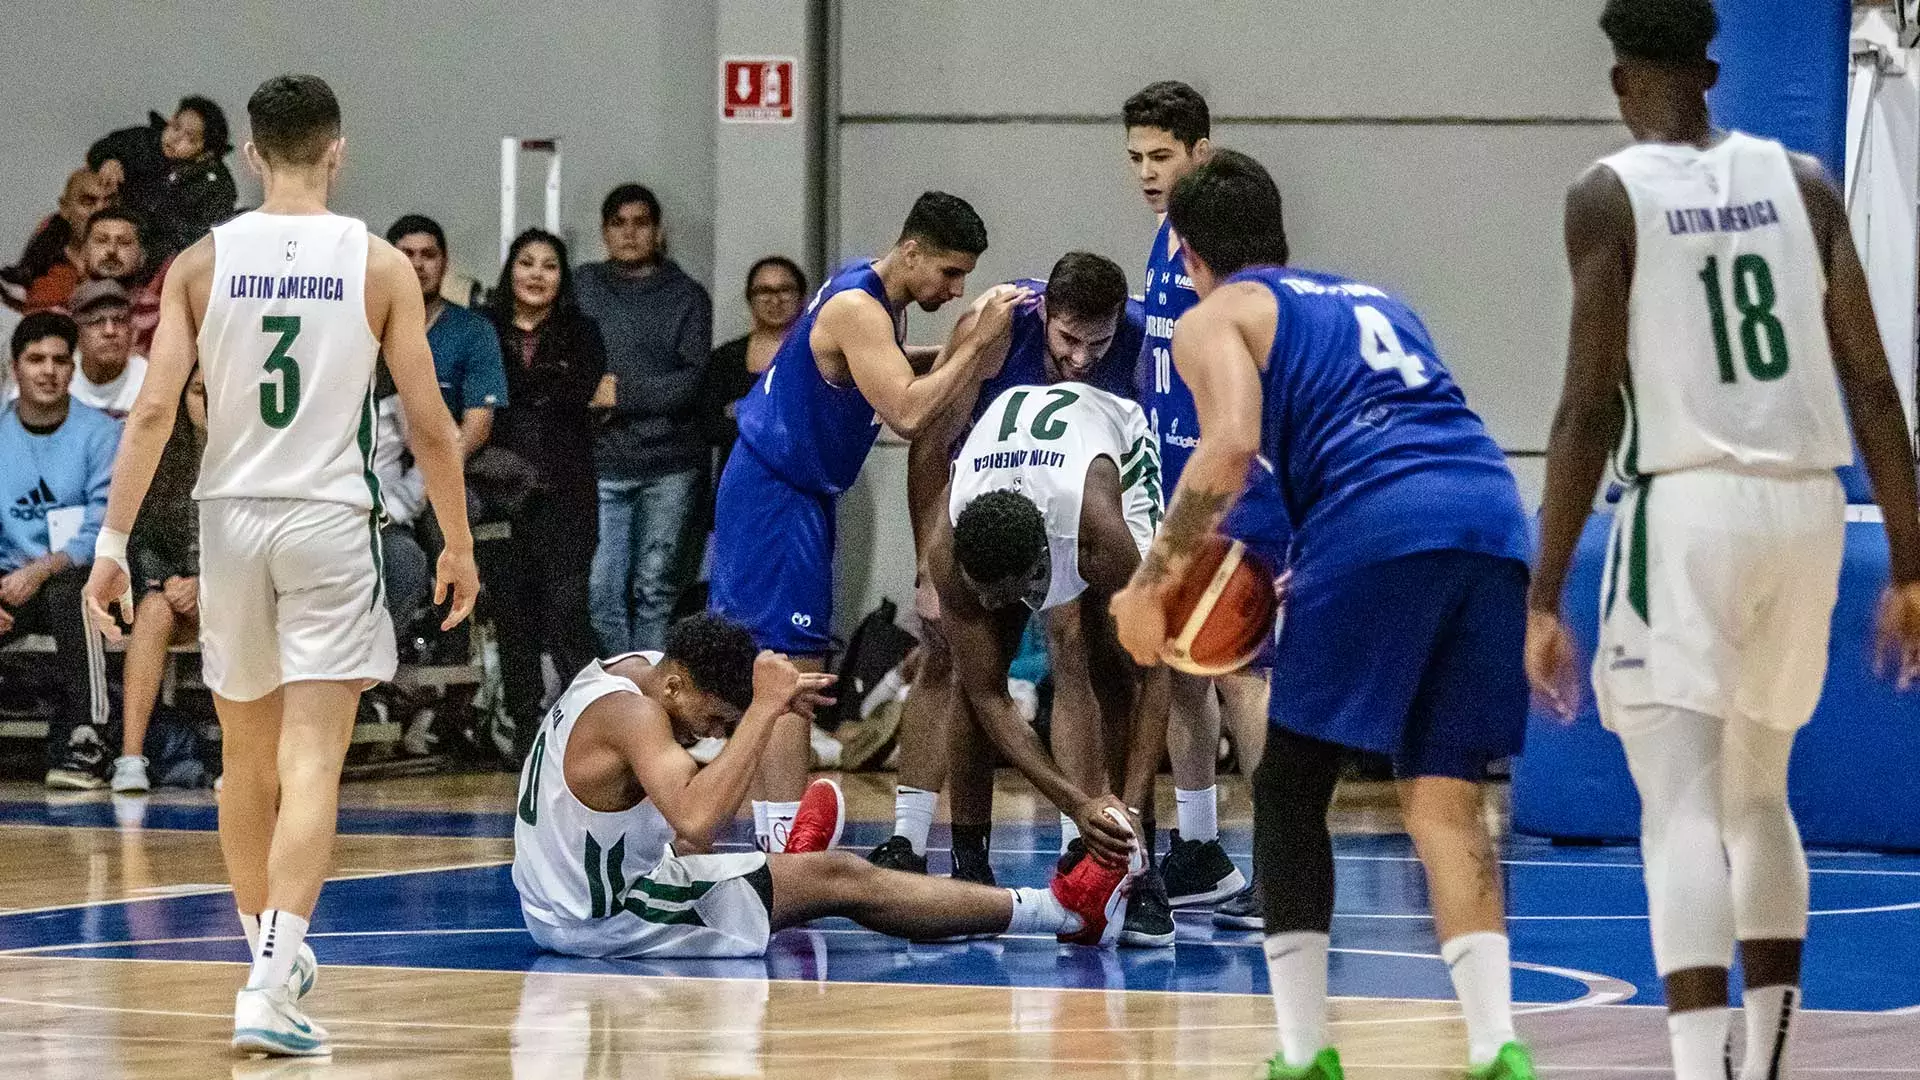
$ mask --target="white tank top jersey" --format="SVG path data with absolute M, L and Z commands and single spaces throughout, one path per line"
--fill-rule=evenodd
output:
M 1080 382 L 1064 382 L 1049 385 L 1009 387 L 985 409 L 951 466 L 949 517 L 954 522 L 972 500 L 990 491 L 1013 490 L 1030 498 L 1042 512 L 1049 536 L 1052 577 L 1042 610 L 1072 602 L 1087 588 L 1078 568 L 1081 511 L 1088 470 L 1097 457 L 1112 458 L 1121 475 L 1123 515 L 1142 555 L 1149 549 L 1161 514 L 1159 445 L 1139 404 Z
M 375 435 L 372 389 L 379 344 L 369 327 L 365 297 L 369 241 L 364 222 L 336 215 L 277 215 L 254 211 L 214 228 L 214 276 L 197 347 L 207 390 L 208 432 L 195 498 L 259 498 L 338 502 L 369 510 L 378 506 L 378 483 L 371 469 Z
M 515 821 L 512 877 L 526 915 L 560 927 L 610 916 L 609 899 L 626 895 L 629 882 L 659 865 L 676 833 L 649 798 L 624 811 L 613 813 L 590 810 L 575 797 L 565 779 L 564 765 L 569 737 L 577 718 L 594 702 L 615 693 L 641 694 L 635 682 L 606 670 L 626 656 L 589 662 L 550 709 L 523 768 Z M 657 665 L 663 659 L 658 652 L 636 654 Z
M 1629 195 L 1636 221 L 1636 253 L 1629 304 L 1627 423 L 1615 465 L 1625 478 L 1718 464 L 1786 473 L 1832 469 L 1854 459 L 1824 316 L 1826 281 L 1818 244 L 1786 150 L 1776 142 L 1734 132 L 1709 149 L 1669 144 L 1638 144 L 1601 160 L 1619 177 Z

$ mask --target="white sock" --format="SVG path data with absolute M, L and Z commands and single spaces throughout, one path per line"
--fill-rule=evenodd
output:
M 237 912 L 249 949 L 250 956 L 257 956 L 260 942 L 260 916 L 243 912 Z
M 1217 785 L 1190 791 L 1175 787 L 1178 827 L 1183 841 L 1216 841 L 1219 837 Z
M 937 803 L 938 792 L 899 785 L 896 789 L 896 817 L 894 833 L 907 838 L 915 855 L 925 855 L 927 842 Z
M 1279 1048 L 1284 1064 L 1292 1068 L 1306 1067 L 1330 1043 L 1328 1033 L 1328 976 L 1329 934 L 1309 931 L 1298 931 L 1269 935 L 1263 942 L 1276 1014 Z
M 1776 1080 L 1787 1075 L 1786 1056 L 1790 1023 L 1799 998 L 1798 988 L 1785 984 L 1745 989 L 1743 996 L 1743 1008 L 1746 1033 L 1746 1052 L 1740 1074 L 1741 1080 Z
M 797 815 L 800 804 L 798 801 L 788 802 L 769 801 L 765 804 L 768 829 L 768 841 L 767 852 L 776 854 L 784 852 L 793 821 Z
M 280 988 L 287 983 L 309 924 L 307 919 L 276 909 L 267 909 L 259 916 L 261 936 L 259 950 L 252 967 L 247 985 L 247 989 Z
M 1725 1080 L 1730 1010 L 1724 1007 L 1710 1008 L 1669 1014 L 1668 1023 L 1676 1080 Z
M 769 829 L 767 815 L 767 803 L 762 800 L 752 800 L 751 806 L 756 847 L 763 852 L 768 850 Z
M 1509 939 L 1502 933 L 1478 932 L 1458 936 L 1442 944 L 1441 954 L 1448 966 L 1451 979 L 1463 1011 L 1469 1037 L 1469 1065 L 1476 1067 L 1492 1063 L 1503 1045 L 1515 1039 L 1512 1015 L 1510 953 Z
M 1066 910 L 1049 889 L 1029 888 L 1008 889 L 1013 902 L 1011 919 L 1005 933 L 1069 933 L 1079 930 L 1082 924 L 1078 916 Z
M 1062 833 L 1060 843 L 1060 853 L 1065 854 L 1072 840 L 1079 838 L 1080 834 L 1077 824 L 1067 814 L 1060 814 L 1060 820 Z

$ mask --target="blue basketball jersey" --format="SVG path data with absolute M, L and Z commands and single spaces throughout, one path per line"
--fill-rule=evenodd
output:
M 1014 314 L 1007 354 L 999 372 L 984 381 L 974 405 L 972 419 L 977 422 L 988 406 L 1006 390 L 1016 386 L 1049 384 L 1045 320 L 1037 302 L 1022 305 Z M 1134 366 L 1141 348 L 1144 326 L 1143 305 L 1129 298 L 1117 326 L 1107 351 L 1081 381 L 1128 400 L 1137 400 Z M 1035 279 L 1018 279 L 1008 284 L 1029 289 L 1038 297 L 1044 297 L 1046 282 Z
M 838 386 L 826 381 L 811 350 L 810 335 L 822 305 L 841 292 L 858 289 L 874 297 L 894 316 L 896 342 L 904 340 L 904 321 L 888 303 L 885 288 L 870 259 L 844 265 L 821 287 L 783 339 L 770 366 L 736 408 L 740 443 L 750 449 L 774 474 L 800 490 L 835 496 L 854 484 L 883 423 L 855 385 Z
M 1260 282 L 1276 297 L 1278 326 L 1263 379 L 1262 453 L 1274 466 L 1294 535 L 1293 567 L 1305 579 L 1425 551 L 1460 550 L 1526 561 L 1531 547 L 1527 519 L 1505 458 L 1443 365 L 1424 325 L 1410 307 L 1380 289 L 1330 274 L 1280 267 L 1244 269 L 1228 280 Z
M 1143 310 L 1145 325 L 1138 370 L 1139 400 L 1148 415 L 1150 425 L 1161 441 L 1163 489 L 1171 495 L 1197 442 L 1199 426 L 1194 400 L 1173 366 L 1171 348 L 1175 321 L 1199 301 L 1186 269 L 1182 250 L 1168 250 L 1174 235 L 1170 219 L 1163 218 L 1147 262 Z

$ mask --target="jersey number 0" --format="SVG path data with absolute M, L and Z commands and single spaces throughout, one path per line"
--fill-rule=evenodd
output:
M 299 364 L 289 353 L 301 329 L 300 316 L 262 316 L 263 333 L 278 335 L 278 340 L 263 365 L 268 375 L 259 383 L 259 402 L 261 418 L 266 425 L 277 430 L 286 428 L 292 421 L 299 405 L 301 381 Z

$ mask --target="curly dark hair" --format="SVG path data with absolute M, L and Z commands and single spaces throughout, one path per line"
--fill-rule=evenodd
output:
M 974 582 L 983 585 L 995 584 L 1028 572 L 1048 546 L 1046 523 L 1038 507 L 1026 496 L 1012 490 L 998 490 L 984 493 L 967 504 L 954 524 L 954 551 L 956 560 Z
M 665 641 L 664 658 L 678 662 L 686 668 L 696 688 L 713 695 L 741 710 L 747 708 L 753 697 L 753 670 L 758 651 L 750 634 L 743 626 L 716 614 L 700 613 L 681 619 L 668 628 Z
M 1711 0 L 1608 0 L 1598 23 L 1620 58 L 1646 62 L 1677 64 L 1699 63 L 1708 59 L 1708 47 L 1718 31 L 1718 19 Z
M 1202 139 L 1210 136 L 1210 114 L 1205 98 L 1185 82 L 1169 80 L 1152 83 L 1127 99 L 1123 106 L 1123 120 L 1126 128 L 1141 127 L 1159 128 L 1166 131 L 1190 150 Z

